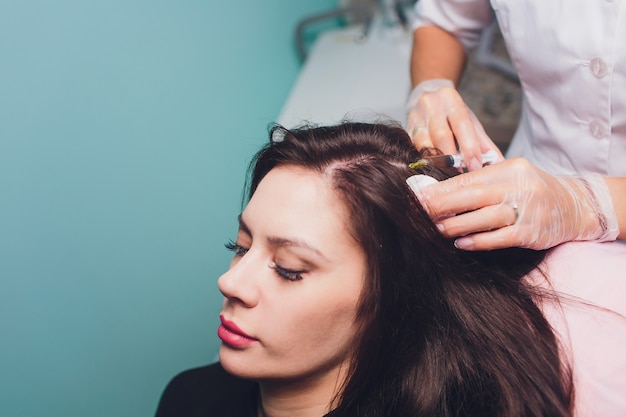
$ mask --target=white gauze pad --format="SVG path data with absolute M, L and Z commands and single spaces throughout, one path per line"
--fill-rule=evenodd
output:
M 418 193 L 419 190 L 423 188 L 439 182 L 436 179 L 427 175 L 421 174 L 417 174 L 419 175 L 414 175 L 406 179 L 406 183 L 407 183 L 414 193 Z

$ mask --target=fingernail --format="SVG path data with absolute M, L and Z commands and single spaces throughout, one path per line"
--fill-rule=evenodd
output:
M 472 158 L 467 166 L 470 171 L 473 171 L 481 168 L 482 166 L 482 162 L 475 158 Z
M 466 250 L 471 249 L 473 243 L 471 238 L 467 237 L 463 237 L 455 240 L 454 245 L 457 248 L 462 250 Z
M 445 228 L 443 224 L 439 223 L 437 223 L 436 226 L 441 233 L 444 233 L 445 232 Z

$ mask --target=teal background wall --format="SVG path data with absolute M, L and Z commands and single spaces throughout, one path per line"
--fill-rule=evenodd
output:
M 269 0 L 261 2 L 194 0 L 1 0 L 0 5 L 0 417 L 77 416 L 152 416 L 164 384 L 178 371 L 210 362 L 219 346 L 216 331 L 221 300 L 215 282 L 230 260 L 223 244 L 235 235 L 245 168 L 251 155 L 266 139 L 266 126 L 277 117 L 299 68 L 293 45 L 293 30 L 299 18 L 334 7 L 335 0 Z

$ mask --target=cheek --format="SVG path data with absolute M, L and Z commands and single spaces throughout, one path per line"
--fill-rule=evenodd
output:
M 307 341 L 313 344 L 336 342 L 347 338 L 352 339 L 356 328 L 357 299 L 356 295 L 348 297 L 344 296 L 338 297 L 332 294 L 327 294 L 325 299 L 319 300 L 314 303 L 300 303 L 300 309 L 293 316 L 289 317 L 292 329 L 298 329 L 294 332 L 299 334 L 299 342 Z
M 322 346 L 332 345 L 336 347 L 342 347 L 346 344 L 346 340 L 353 341 L 357 330 L 356 318 L 361 294 L 365 281 L 363 269 L 359 269 L 356 273 L 354 267 L 337 270 L 331 275 L 322 275 L 309 277 L 310 281 L 298 289 L 297 293 L 290 293 L 288 297 L 283 293 L 267 303 L 273 310 L 272 317 L 275 321 L 273 326 L 276 339 L 271 343 L 278 348 L 277 342 L 285 347 L 297 345 L 301 349 L 318 349 Z
M 343 305 L 334 305 L 334 308 L 328 308 L 324 314 L 320 314 L 314 321 L 315 333 L 310 335 L 309 342 L 313 349 L 315 349 L 320 356 L 325 357 L 341 359 L 345 358 L 357 341 L 356 308 L 355 303 L 346 301 Z

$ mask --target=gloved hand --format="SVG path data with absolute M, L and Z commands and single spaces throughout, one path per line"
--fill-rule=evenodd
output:
M 524 159 L 515 158 L 485 167 L 477 171 L 463 174 L 419 190 L 417 195 L 444 234 L 449 237 L 460 237 L 454 242 L 457 247 L 467 250 L 488 250 L 515 246 L 536 249 L 546 249 L 568 241 L 580 240 L 613 241 L 619 234 L 617 218 L 608 188 L 602 176 L 594 174 L 579 177 L 569 176 L 553 176 L 537 168 Z
M 447 154 L 457 154 L 457 147 L 463 155 L 469 171 L 473 171 L 482 167 L 481 155 L 490 149 L 496 151 L 500 161 L 504 159 L 499 149 L 487 135 L 474 113 L 467 106 L 451 81 L 446 79 L 431 79 L 418 84 L 411 93 L 407 102 L 407 131 L 415 146 L 419 150 L 426 147 L 435 147 Z

